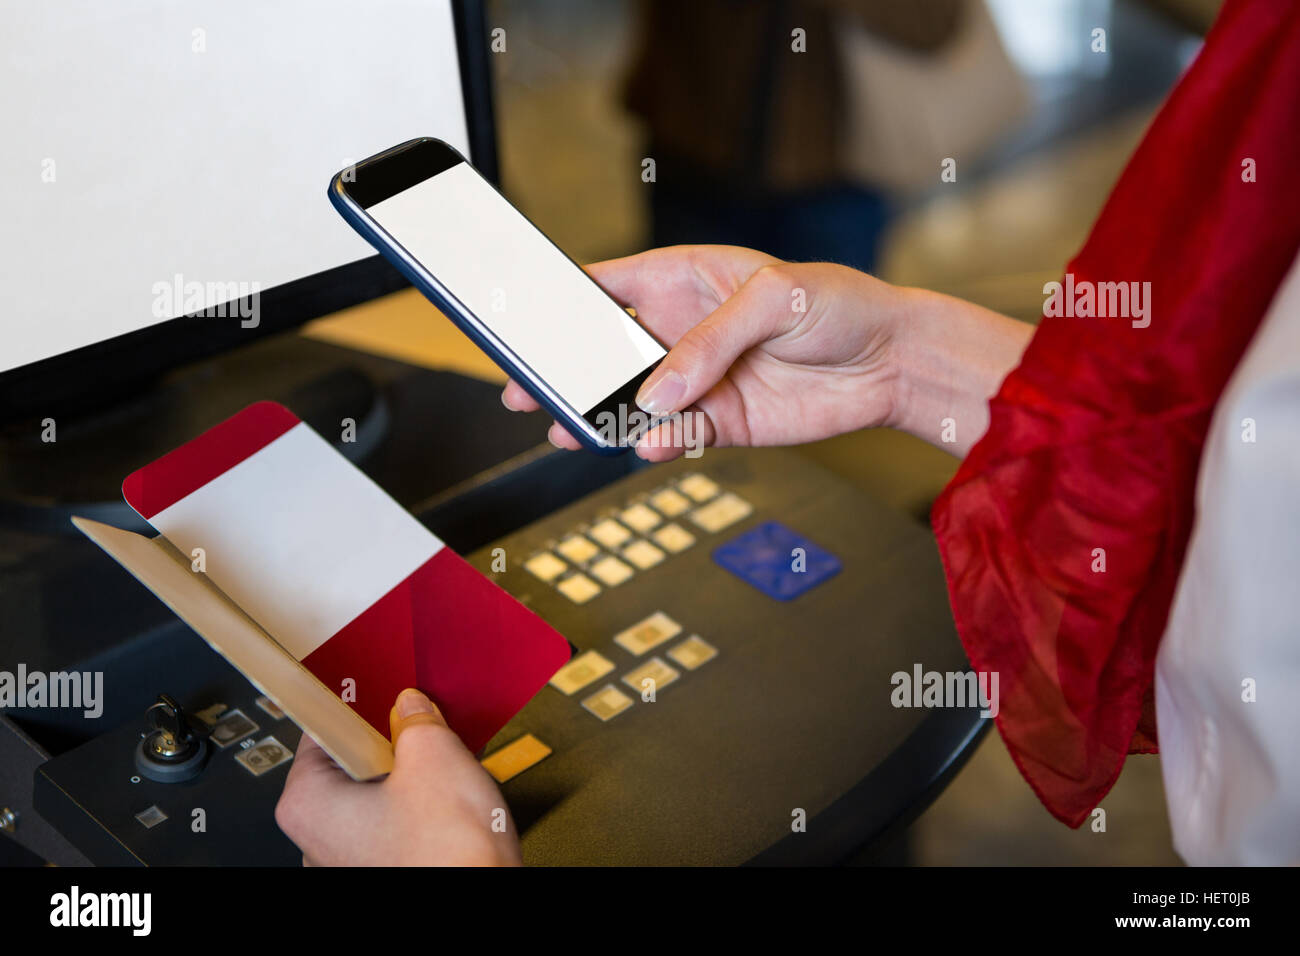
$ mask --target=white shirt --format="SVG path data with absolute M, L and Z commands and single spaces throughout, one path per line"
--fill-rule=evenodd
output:
M 1156 707 L 1163 773 L 1176 850 L 1192 865 L 1300 864 L 1300 259 L 1296 260 L 1216 408 L 1201 463 L 1196 495 L 1198 514 L 1156 666 Z

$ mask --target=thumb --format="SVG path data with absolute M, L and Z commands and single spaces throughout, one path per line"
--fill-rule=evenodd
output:
M 779 266 L 764 266 L 758 270 L 731 296 L 705 319 L 686 333 L 673 347 L 637 393 L 636 405 L 649 414 L 665 415 L 688 407 L 715 386 L 738 358 L 750 349 L 793 328 L 800 318 L 791 305 L 792 281 L 781 272 Z
M 429 725 L 447 727 L 447 723 L 437 708 L 427 696 L 417 689 L 409 688 L 399 694 L 393 707 L 390 712 L 390 737 L 395 748 L 402 732 L 414 726 Z

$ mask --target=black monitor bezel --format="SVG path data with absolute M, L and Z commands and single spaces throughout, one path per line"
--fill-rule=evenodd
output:
M 315 319 L 407 287 L 410 283 L 381 256 L 376 255 L 262 290 L 259 294 L 259 322 L 255 328 L 243 328 L 238 309 L 215 310 L 228 317 L 181 316 L 0 373 L 0 422 L 93 409 L 118 394 L 126 393 L 175 369 L 285 331 Z M 478 170 L 493 183 L 499 181 L 486 17 L 482 0 L 451 0 L 471 159 Z

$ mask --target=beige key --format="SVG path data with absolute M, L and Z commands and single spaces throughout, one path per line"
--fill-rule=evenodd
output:
M 528 559 L 524 565 L 527 570 L 544 582 L 549 583 L 553 581 L 568 569 L 568 565 L 562 560 L 549 552 L 542 552 Z
M 264 695 L 256 697 L 255 704 L 274 720 L 279 720 L 284 719 L 285 715 L 284 711 L 269 697 Z
M 651 688 L 656 692 L 675 682 L 680 676 L 680 672 L 675 669 L 658 657 L 653 657 L 636 668 L 623 676 L 622 681 L 641 695 Z M 646 680 L 654 682 L 649 686 L 645 685 Z
M 552 749 L 533 735 L 529 733 L 502 747 L 481 761 L 481 764 L 498 783 L 504 783 L 538 763 L 552 753 Z
M 622 555 L 639 569 L 644 570 L 653 567 L 662 561 L 665 556 L 664 552 L 646 540 L 637 540 L 623 550 Z
M 680 480 L 677 484 L 678 489 L 683 492 L 697 503 L 706 501 L 714 497 L 720 491 L 719 486 L 705 475 L 696 473 L 688 476 Z
M 600 548 L 583 536 L 575 534 L 567 538 L 558 545 L 555 550 L 566 559 L 576 565 L 582 565 L 600 553 Z
M 603 688 L 584 699 L 581 703 L 584 709 L 603 721 L 607 721 L 620 714 L 633 705 L 633 699 L 624 693 L 612 684 L 607 684 Z
M 282 744 L 273 736 L 267 736 L 252 747 L 241 751 L 235 755 L 235 759 L 245 767 L 253 776 L 258 776 L 293 759 L 295 753 Z
M 208 726 L 215 726 L 220 720 L 230 709 L 225 703 L 215 703 L 210 706 L 202 710 L 195 712 L 193 716 L 195 716 Z
M 752 512 L 752 506 L 746 501 L 733 493 L 728 492 L 694 511 L 690 516 L 692 521 L 698 526 L 712 534 L 724 529 L 749 516 Z
M 689 532 L 676 523 L 669 523 L 653 533 L 652 537 L 659 546 L 672 553 L 679 553 L 694 545 L 696 538 Z
M 576 657 L 557 671 L 548 683 L 566 695 L 570 695 L 604 676 L 614 669 L 615 664 L 596 651 L 590 650 Z
M 681 625 L 662 612 L 656 612 L 643 620 L 616 635 L 614 640 L 631 654 L 638 656 L 671 639 L 681 632 Z
M 587 535 L 592 538 L 608 549 L 613 550 L 618 548 L 632 537 L 631 533 L 624 527 L 612 519 L 605 519 L 588 529 Z
M 659 514 L 645 504 L 638 503 L 624 510 L 619 517 L 623 524 L 642 534 L 646 533 L 660 524 L 662 520 Z
M 560 581 L 556 586 L 558 590 L 575 603 L 582 604 L 599 594 L 602 589 L 599 585 L 584 574 L 578 573 Z
M 670 649 L 667 653 L 672 660 L 687 670 L 694 670 L 717 656 L 718 652 L 716 648 L 706 642 L 697 635 L 693 635 L 684 641 Z
M 677 517 L 691 508 L 691 501 L 675 489 L 667 488 L 651 496 L 650 503 L 661 513 L 669 518 Z
M 156 805 L 152 805 L 145 810 L 135 814 L 135 819 L 147 829 L 151 829 L 156 826 L 169 819 L 168 815 Z
M 630 566 L 617 558 L 612 556 L 608 556 L 592 564 L 588 570 L 607 586 L 612 587 L 622 583 L 632 576 L 634 572 Z

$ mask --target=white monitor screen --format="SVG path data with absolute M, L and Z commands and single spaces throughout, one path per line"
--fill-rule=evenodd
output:
M 467 153 L 468 139 L 451 5 L 433 0 L 220 0 L 42 0 L 8 5 L 0 38 L 0 120 L 4 143 L 0 158 L 0 272 L 5 296 L 0 318 L 0 372 L 219 304 L 235 289 L 246 295 L 367 257 L 374 251 L 339 219 L 325 196 L 331 174 L 359 159 L 417 135 L 435 135 Z
M 586 414 L 664 356 L 664 348 L 469 165 L 461 162 L 368 208 L 366 213 L 579 414 Z

